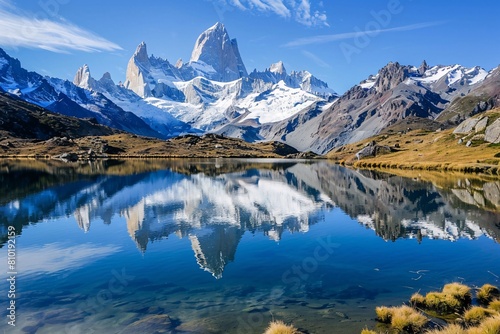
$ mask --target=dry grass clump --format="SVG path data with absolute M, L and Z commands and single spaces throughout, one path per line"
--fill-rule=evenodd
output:
M 410 303 L 412 306 L 420 308 L 425 307 L 426 303 L 426 298 L 422 295 L 419 293 L 414 293 L 410 298 Z
M 456 298 L 450 295 L 440 292 L 429 292 L 425 298 L 425 309 L 431 310 L 436 312 L 442 315 L 446 315 L 454 313 L 465 306 Z
M 488 318 L 483 321 L 479 326 L 471 328 L 467 331 L 467 334 L 496 334 L 500 333 L 500 317 L 498 314 L 497 316 Z
M 391 328 L 397 331 L 403 331 L 411 333 L 417 333 L 428 323 L 428 319 L 420 313 L 411 307 L 405 305 L 400 307 L 384 307 L 384 306 L 376 308 L 377 319 L 378 321 L 386 324 L 390 324 Z
M 463 284 L 459 283 L 449 283 L 451 284 L 446 284 L 443 288 L 442 292 L 444 293 L 452 296 L 458 300 L 463 303 L 471 303 L 472 299 L 471 289 L 467 286 Z
M 498 312 L 500 312 L 500 300 L 498 299 L 491 301 L 488 306 L 488 308 Z
M 294 326 L 285 324 L 283 321 L 272 321 L 269 325 L 264 333 L 265 334 L 300 334 L 300 333 Z
M 467 330 L 463 329 L 460 325 L 454 324 L 453 324 L 441 329 L 437 329 L 426 332 L 426 334 L 468 334 Z
M 486 284 L 478 291 L 478 300 L 489 301 L 488 308 L 481 306 L 470 307 L 472 301 L 471 288 L 459 283 L 452 283 L 444 286 L 441 292 L 428 292 L 425 297 L 418 293 L 413 294 L 410 299 L 411 306 L 391 307 L 380 306 L 376 308 L 377 320 L 385 325 L 384 333 L 429 334 L 500 334 L 500 299 L 494 299 L 499 288 Z M 442 329 L 430 329 L 428 325 L 430 324 L 429 319 L 414 308 L 421 308 L 432 317 L 436 317 L 436 313 L 450 323 Z M 360 334 L 375 334 L 378 333 L 365 328 Z
M 482 307 L 478 306 L 474 306 L 465 312 L 463 316 L 464 322 L 468 325 L 473 326 L 478 325 L 485 319 L 499 314 L 496 311 Z
M 487 305 L 492 301 L 500 297 L 500 291 L 497 287 L 490 284 L 484 284 L 479 290 L 476 295 L 479 302 L 483 304 L 483 305 Z
M 445 285 L 441 292 L 430 292 L 426 294 L 425 298 L 418 294 L 413 295 L 410 301 L 418 307 L 433 311 L 441 315 L 450 315 L 465 309 L 471 305 L 472 299 L 471 289 L 467 286 L 459 283 L 451 283 L 446 285 Z
M 428 321 L 428 319 L 420 313 L 414 309 L 408 306 L 402 306 L 398 308 L 395 308 L 392 317 L 391 322 L 391 326 L 398 331 L 403 331 L 411 333 L 417 333 L 424 328 Z
M 386 307 L 384 306 L 380 306 L 382 307 L 376 307 L 375 311 L 377 316 L 377 320 L 380 322 L 384 323 L 388 323 L 387 324 L 391 322 L 394 311 L 394 308 Z
M 370 330 L 365 328 L 365 330 L 364 328 L 361 332 L 361 334 L 377 334 L 377 332 Z

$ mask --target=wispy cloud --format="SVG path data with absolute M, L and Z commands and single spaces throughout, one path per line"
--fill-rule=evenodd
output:
M 319 66 L 325 68 L 331 68 L 331 65 L 327 63 L 320 58 L 316 55 L 308 51 L 304 50 L 302 50 L 301 53 L 313 61 Z
M 0 45 L 7 47 L 15 47 L 38 48 L 61 53 L 67 52 L 72 50 L 88 52 L 107 51 L 121 50 L 120 46 L 97 35 L 63 20 L 37 19 L 27 14 L 17 12 L 11 3 L 5 0 L 0 0 Z
M 312 0 L 211 0 L 221 6 L 227 6 L 245 11 L 256 11 L 266 13 L 271 13 L 287 19 L 293 19 L 299 23 L 308 26 L 328 26 L 327 17 L 326 13 L 317 9 L 313 10 L 311 4 Z M 317 7 L 322 7 L 322 2 L 319 2 Z
M 426 23 L 421 23 L 397 27 L 391 28 L 374 30 L 362 31 L 358 31 L 345 33 L 326 35 L 318 35 L 304 38 L 300 38 L 289 42 L 281 46 L 284 47 L 297 47 L 315 44 L 322 44 L 337 41 L 351 39 L 366 35 L 372 37 L 379 34 L 383 33 L 394 32 L 409 31 L 421 29 L 443 24 L 443 22 L 424 22 Z

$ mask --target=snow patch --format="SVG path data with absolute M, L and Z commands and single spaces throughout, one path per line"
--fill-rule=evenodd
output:
M 4 68 L 2 67 L 4 67 L 10 63 L 6 60 L 8 59 L 3 58 L 0 58 L 0 70 Z
M 481 82 L 485 80 L 488 75 L 488 72 L 482 68 L 481 67 L 476 75 L 469 79 L 469 83 L 470 85 L 474 85 Z M 476 71 L 475 70 L 474 68 L 466 72 L 466 74 L 472 74 Z

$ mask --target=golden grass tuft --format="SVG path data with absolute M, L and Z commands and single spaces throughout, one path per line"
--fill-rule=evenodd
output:
M 488 306 L 488 308 L 498 312 L 500 312 L 500 299 L 496 299 L 496 300 L 491 301 Z
M 394 311 L 394 308 L 393 308 L 382 306 L 378 307 L 376 307 L 375 311 L 377 316 L 377 320 L 380 322 L 385 323 L 389 323 L 391 322 Z
M 419 293 L 414 293 L 410 298 L 410 304 L 413 306 L 421 308 L 426 306 L 426 300 L 424 296 Z
M 485 319 L 499 314 L 496 311 L 482 307 L 476 306 L 474 306 L 465 312 L 463 316 L 464 321 L 467 325 L 472 326 L 478 325 Z
M 484 284 L 479 290 L 476 295 L 479 302 L 485 305 L 487 305 L 492 301 L 500 297 L 500 291 L 497 287 L 490 284 Z
M 472 299 L 471 289 L 467 286 L 460 283 L 451 283 L 444 286 L 441 292 L 430 292 L 426 294 L 423 302 L 418 295 L 411 296 L 413 297 L 415 303 L 419 303 L 423 308 L 434 311 L 441 315 L 450 315 L 465 309 L 471 305 Z
M 459 300 L 451 295 L 441 292 L 428 292 L 425 298 L 425 308 L 432 310 L 442 315 L 451 314 L 465 307 Z
M 300 333 L 294 326 L 285 324 L 283 321 L 272 321 L 269 325 L 264 333 L 265 334 L 298 334 Z
M 459 283 L 452 283 L 444 286 L 441 292 L 428 292 L 425 297 L 418 293 L 413 294 L 410 299 L 412 306 L 388 307 L 381 306 L 376 308 L 377 320 L 386 324 L 384 328 L 386 333 L 397 333 L 416 334 L 420 333 L 433 334 L 500 334 L 500 299 L 494 297 L 498 288 L 487 283 L 477 292 L 483 301 L 489 300 L 488 308 L 481 306 L 470 307 L 472 301 L 471 288 Z M 416 309 L 417 305 L 423 305 L 424 313 L 433 316 L 438 313 L 437 317 L 445 319 L 449 322 L 446 327 L 438 329 L 430 329 L 427 325 L 431 323 L 427 317 Z M 372 334 L 377 333 L 366 328 L 361 334 Z
M 450 295 L 462 302 L 470 303 L 472 299 L 471 289 L 467 286 L 463 284 L 459 283 L 449 283 L 451 284 L 446 284 L 443 288 L 442 292 L 446 294 Z
M 455 324 L 454 324 L 447 326 L 442 329 L 437 329 L 426 332 L 426 334 L 468 334 L 468 332 L 459 325 Z
M 362 334 L 377 334 L 377 332 L 372 330 L 366 329 L 366 328 L 362 330 L 361 333 Z
M 411 333 L 417 333 L 421 331 L 427 323 L 428 319 L 423 315 L 414 309 L 408 306 L 400 306 L 402 307 L 395 308 L 393 312 L 391 322 L 391 326 L 398 331 L 405 331 Z
M 496 334 L 500 333 L 500 316 L 496 315 L 498 316 L 491 317 L 484 320 L 479 326 L 471 328 L 468 330 L 467 334 Z

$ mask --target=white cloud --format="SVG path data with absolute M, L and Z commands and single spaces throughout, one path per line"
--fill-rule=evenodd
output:
M 311 12 L 311 5 L 309 0 L 300 0 L 300 4 L 296 8 L 295 16 L 297 21 L 302 24 L 310 26 L 315 25 L 321 25 L 330 26 L 327 22 L 327 17 L 325 13 L 321 13 L 318 11 Z
M 91 244 L 85 244 L 74 246 L 65 246 L 60 243 L 53 243 L 38 247 L 34 247 L 20 248 L 17 254 L 16 264 L 18 264 L 17 271 L 19 275 L 50 274 L 67 270 L 77 269 L 100 259 L 108 256 L 119 251 L 119 247 L 111 245 L 107 246 L 99 246 Z M 7 263 L 6 252 L 0 256 L 2 263 Z
M 304 38 L 300 38 L 287 43 L 282 46 L 287 47 L 296 47 L 315 44 L 323 44 L 325 43 L 355 38 L 366 35 L 372 36 L 377 35 L 381 33 L 394 32 L 409 31 L 421 29 L 438 25 L 444 22 L 427 22 L 391 28 L 365 31 L 357 31 L 353 32 L 336 34 L 328 35 L 318 35 Z
M 311 5 L 311 0 L 213 0 L 220 5 L 235 7 L 240 10 L 248 11 L 252 11 L 252 10 L 265 13 L 271 13 L 287 19 L 293 19 L 301 24 L 308 26 L 328 26 L 327 17 L 326 13 L 318 10 L 312 10 Z M 322 7 L 321 1 L 317 7 Z
M 120 46 L 86 30 L 69 23 L 62 20 L 56 21 L 49 19 L 47 15 L 42 19 L 38 19 L 25 14 L 21 14 L 17 13 L 10 2 L 5 0 L 0 0 L 0 45 L 7 47 L 15 47 L 38 48 L 61 53 L 73 50 L 88 52 L 107 51 L 121 50 Z

